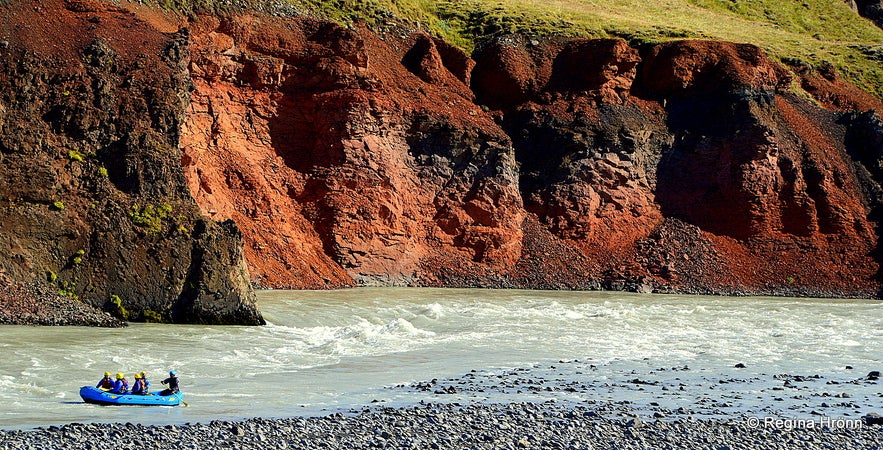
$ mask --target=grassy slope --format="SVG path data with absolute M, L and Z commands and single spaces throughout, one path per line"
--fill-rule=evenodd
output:
M 365 19 L 370 25 L 380 28 L 395 17 L 418 23 L 423 28 L 469 51 L 478 40 L 498 33 L 521 32 L 534 36 L 557 35 L 600 37 L 619 36 L 638 43 L 688 38 L 714 39 L 756 44 L 773 56 L 792 63 L 804 62 L 815 66 L 827 61 L 839 69 L 843 76 L 867 91 L 883 99 L 883 31 L 854 13 L 842 0 L 510 0 L 281 0 L 290 4 L 296 9 L 341 22 L 348 22 L 355 18 Z M 196 3 L 216 5 L 216 0 L 155 0 L 172 7 L 189 7 Z M 257 3 L 269 0 L 245 0 Z

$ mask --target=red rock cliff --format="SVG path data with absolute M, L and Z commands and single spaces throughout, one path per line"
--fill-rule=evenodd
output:
M 791 72 L 771 61 L 757 47 L 717 42 L 672 42 L 641 52 L 618 40 L 551 41 L 532 45 L 512 36 L 486 44 L 470 58 L 438 40 L 419 34 L 378 35 L 359 27 L 352 30 L 308 19 L 278 20 L 248 16 L 229 19 L 202 17 L 192 25 L 191 70 L 195 88 L 182 140 L 183 163 L 192 193 L 206 214 L 219 219 L 233 218 L 243 230 L 253 280 L 270 287 L 333 287 L 356 284 L 597 288 L 703 292 L 874 295 L 879 290 L 876 223 L 869 219 L 875 203 L 867 188 L 880 178 L 862 177 L 844 137 L 852 127 L 838 109 L 880 109 L 880 101 L 843 84 L 836 86 L 808 68 L 800 80 L 832 108 L 826 110 L 790 93 Z
M 203 17 L 192 25 L 193 45 L 191 72 L 195 87 L 182 141 L 183 163 L 192 193 L 205 213 L 217 219 L 233 218 L 246 235 L 246 253 L 254 280 L 263 286 L 321 288 L 360 284 L 447 284 L 437 268 L 446 267 L 473 280 L 505 275 L 521 257 L 523 211 L 518 186 L 518 174 L 509 138 L 475 102 L 466 82 L 472 62 L 466 55 L 438 40 L 420 34 L 385 41 L 362 27 L 352 30 L 309 19 L 281 21 L 249 16 L 226 19 Z
M 329 288 L 366 284 L 548 288 L 595 288 L 736 294 L 880 295 L 879 221 L 883 207 L 883 133 L 881 101 L 846 84 L 831 68 L 783 68 L 754 46 L 687 40 L 637 50 L 619 39 L 527 42 L 516 36 L 489 41 L 470 56 L 426 34 L 399 31 L 377 34 L 360 25 L 351 29 L 307 18 L 271 18 L 260 16 L 168 18 L 145 9 L 56 0 L 50 28 L 75 24 L 76 45 L 55 45 L 39 32 L 29 39 L 56 64 L 44 71 L 16 69 L 13 55 L 6 58 L 6 73 L 39 81 L 38 113 L 21 115 L 31 104 L 7 93 L 0 104 L 3 138 L 0 159 L 10 176 L 0 190 L 14 193 L 2 212 L 16 224 L 48 222 L 52 233 L 31 236 L 26 226 L 0 240 L 11 257 L 3 267 L 21 278 L 61 263 L 66 279 L 89 279 L 88 288 L 104 297 L 120 284 L 136 293 L 138 277 L 66 263 L 80 248 L 107 267 L 131 267 L 132 274 L 146 273 L 154 260 L 171 269 L 151 276 L 168 280 L 174 294 L 151 293 L 145 311 L 167 301 L 166 309 L 225 317 L 238 303 L 211 302 L 209 297 L 225 298 L 228 287 L 247 300 L 250 292 L 229 284 L 247 273 L 237 265 L 244 256 L 252 282 L 264 287 Z M 140 229 L 146 203 L 162 207 L 167 201 L 177 213 L 159 222 L 162 240 Z M 60 192 L 70 192 L 69 225 L 50 206 Z M 28 157 L 42 158 L 31 176 L 36 193 L 24 182 Z M 83 165 L 64 154 L 99 148 Z M 813 102 L 791 92 L 796 82 L 817 99 Z M 52 258 L 30 257 L 31 242 Z M 86 103 L 66 104 L 67 91 Z M 91 67 L 93 53 L 101 61 L 120 61 Z M 24 213 L 15 206 L 24 199 L 31 209 Z M 16 17 L 7 14 L 6 26 L 16 27 Z M 42 132 L 22 132 L 27 122 Z

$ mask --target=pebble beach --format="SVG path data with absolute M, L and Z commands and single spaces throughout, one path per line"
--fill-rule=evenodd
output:
M 124 327 L 128 324 L 105 312 L 72 297 L 59 295 L 57 291 L 39 283 L 24 284 L 15 282 L 8 278 L 4 273 L 0 272 L 0 325 L 58 326 Z
M 0 431 L 0 445 L 5 449 L 135 449 L 158 448 L 199 449 L 221 448 L 238 449 L 318 449 L 322 448 L 363 449 L 385 448 L 398 449 L 642 449 L 658 448 L 729 449 L 879 449 L 883 443 L 883 426 L 862 423 L 830 424 L 815 422 L 767 424 L 742 418 L 731 420 L 646 420 L 629 416 L 629 410 L 611 405 L 599 408 L 561 407 L 551 404 L 521 403 L 498 405 L 427 404 L 409 408 L 375 408 L 349 414 L 338 413 L 322 417 L 271 419 L 258 418 L 242 421 L 215 421 L 203 424 L 144 426 L 133 424 L 72 424 L 27 431 Z

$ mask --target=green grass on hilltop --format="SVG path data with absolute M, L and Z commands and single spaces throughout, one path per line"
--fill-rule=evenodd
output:
M 539 37 L 554 35 L 593 37 L 621 37 L 635 43 L 652 43 L 685 38 L 713 39 L 755 44 L 766 50 L 772 57 L 793 63 L 803 63 L 817 66 L 825 62 L 833 64 L 843 76 L 868 92 L 883 98 L 883 30 L 859 16 L 840 0 L 483 0 L 240 0 L 254 4 L 286 2 L 295 10 L 343 23 L 361 18 L 374 28 L 384 28 L 387 24 L 404 21 L 416 25 L 470 52 L 480 40 L 499 34 L 518 33 Z M 167 8 L 219 8 L 220 0 L 154 0 Z

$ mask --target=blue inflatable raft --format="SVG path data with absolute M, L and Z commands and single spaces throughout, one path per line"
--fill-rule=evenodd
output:
M 183 402 L 183 393 L 179 392 L 171 395 L 165 396 L 153 394 L 144 395 L 126 394 L 116 394 L 108 392 L 92 386 L 85 386 L 80 389 L 80 395 L 85 402 L 106 405 L 153 405 L 176 406 Z

